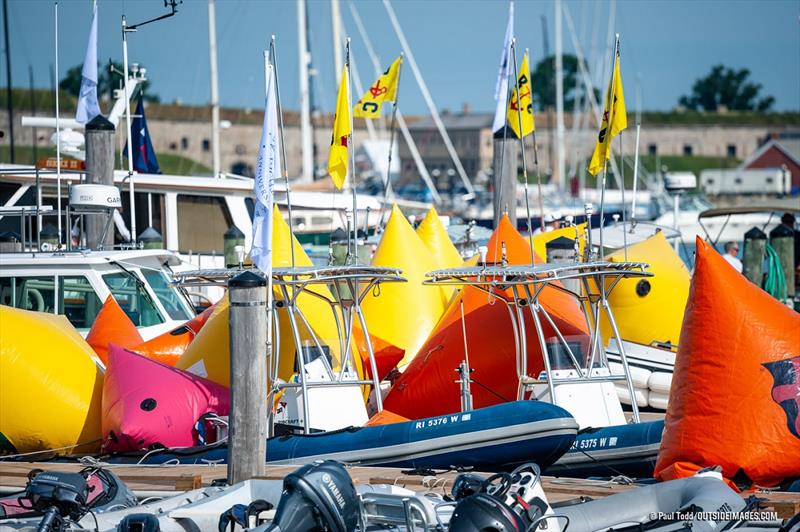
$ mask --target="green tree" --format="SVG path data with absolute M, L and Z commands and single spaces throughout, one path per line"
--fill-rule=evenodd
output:
M 123 66 L 121 62 L 111 61 L 115 72 L 112 72 L 108 64 L 100 64 L 98 68 L 98 97 L 110 96 L 113 90 L 119 88 L 122 81 L 122 75 L 117 72 L 123 72 Z M 61 89 L 77 98 L 80 92 L 82 64 L 70 68 L 58 85 Z M 140 85 L 140 89 L 144 91 L 144 95 L 145 101 L 158 103 L 160 100 L 159 95 L 151 93 L 150 88 L 151 84 L 150 80 L 146 80 Z
M 543 109 L 555 107 L 556 101 L 555 56 L 551 55 L 538 62 L 532 73 L 532 84 L 533 98 L 539 109 Z M 578 96 L 585 93 L 583 84 L 576 88 L 579 74 L 577 56 L 567 54 L 562 56 L 563 70 L 564 105 L 565 111 L 572 111 Z M 595 90 L 595 97 L 599 99 L 599 91 Z
M 692 94 L 681 96 L 679 100 L 680 105 L 692 110 L 717 111 L 722 105 L 730 110 L 745 111 L 769 111 L 774 103 L 774 96 L 759 97 L 762 88 L 761 84 L 748 81 L 751 72 L 747 69 L 736 70 L 719 65 L 715 65 L 707 76 L 696 80 L 692 88 Z

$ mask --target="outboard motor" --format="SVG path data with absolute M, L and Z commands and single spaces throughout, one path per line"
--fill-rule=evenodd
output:
M 330 460 L 325 460 L 306 465 L 284 478 L 283 492 L 272 525 L 267 528 L 267 532 L 306 532 L 310 531 L 345 532 L 355 530 L 358 524 L 359 508 L 359 500 L 353 483 L 345 469 L 340 463 Z
M 525 521 L 505 504 L 494 496 L 484 493 L 479 493 L 461 500 L 456 507 L 450 520 L 448 530 L 450 532 L 482 532 L 486 531 L 499 532 L 520 532 L 526 530 L 527 525 Z
M 34 510 L 45 513 L 37 529 L 41 532 L 60 529 L 66 519 L 78 520 L 86 511 L 87 500 L 89 491 L 86 479 L 79 473 L 59 472 L 40 472 L 27 485 L 25 495 L 31 502 Z

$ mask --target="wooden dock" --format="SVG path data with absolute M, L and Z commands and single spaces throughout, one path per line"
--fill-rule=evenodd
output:
M 135 492 L 177 492 L 209 486 L 215 481 L 224 481 L 227 476 L 227 466 L 223 464 L 211 465 L 175 465 L 143 466 L 114 464 L 103 466 L 112 470 Z M 418 475 L 404 474 L 400 469 L 371 467 L 349 467 L 348 471 L 355 484 L 394 484 L 418 491 L 424 490 L 448 495 L 458 472 L 448 472 L 431 475 Z M 583 497 L 600 498 L 636 488 L 634 485 L 603 481 L 544 476 L 542 480 L 544 489 L 551 503 Z M 0 487 L 6 492 L 13 488 L 23 489 L 27 482 L 28 474 L 32 469 L 71 471 L 80 471 L 84 466 L 79 464 L 61 463 L 0 463 Z M 754 495 L 763 499 L 760 509 L 777 511 L 779 518 L 789 518 L 800 512 L 800 493 L 768 492 L 750 492 L 741 493 L 744 498 Z M 295 470 L 297 466 L 277 466 L 267 465 L 265 478 L 278 480 Z

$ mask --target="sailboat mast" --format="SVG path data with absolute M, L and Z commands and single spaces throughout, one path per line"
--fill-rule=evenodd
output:
M 219 104 L 217 58 L 216 23 L 215 22 L 215 0 L 208 0 L 208 23 L 209 43 L 210 65 L 210 81 L 211 85 L 210 89 L 212 126 L 212 164 L 214 177 L 219 178 L 221 173 L 220 150 L 220 127 Z
M 300 182 L 311 182 L 314 178 L 314 167 L 310 102 L 309 87 L 309 68 L 310 56 L 308 50 L 306 0 L 297 0 L 298 45 L 299 55 L 299 84 L 301 115 L 301 146 L 302 160 Z
M 456 171 L 460 177 L 464 185 L 467 192 L 462 198 L 466 200 L 470 200 L 475 198 L 475 190 L 464 169 L 462 164 L 438 112 L 429 91 L 416 62 L 407 40 L 389 0 L 382 0 L 394 30 L 400 42 L 411 69 L 436 126 L 439 131 L 446 148 L 453 162 Z
M 14 130 L 13 107 L 12 88 L 11 59 L 8 16 L 8 0 L 3 0 L 4 32 L 6 59 L 7 93 L 7 105 L 9 120 L 9 135 L 10 157 L 11 163 L 15 163 L 15 141 Z
M 418 171 L 424 183 L 431 193 L 433 201 L 437 204 L 441 202 L 441 198 L 420 155 L 415 142 L 399 109 L 395 108 L 393 112 L 396 116 L 398 125 Z M 381 72 L 380 61 L 374 49 L 354 4 L 351 2 L 349 6 L 358 30 L 373 65 L 374 72 L 376 76 L 380 76 Z
M 61 150 L 60 127 L 60 113 L 59 90 L 57 84 L 55 87 L 55 103 L 56 125 L 56 162 L 57 184 L 57 227 L 59 238 L 59 247 L 61 246 L 62 240 L 61 198 Z M 58 59 L 59 55 L 58 43 L 59 45 L 58 32 L 58 2 L 56 1 L 54 7 L 55 28 L 54 35 L 55 57 L 55 68 L 56 78 L 58 75 L 59 63 Z M 14 117 L 9 117 L 12 122 Z M 66 240 L 69 241 L 69 235 Z
M 565 137 L 564 114 L 563 84 L 562 29 L 562 17 L 561 0 L 555 0 L 555 60 L 556 94 L 556 148 L 557 166 L 556 181 L 559 185 L 559 189 L 564 189 L 566 180 L 565 171 Z
M 331 13 L 332 35 L 332 48 L 334 63 L 334 68 L 337 86 L 339 84 L 342 68 L 342 53 L 341 18 L 340 5 L 339 0 L 331 0 Z

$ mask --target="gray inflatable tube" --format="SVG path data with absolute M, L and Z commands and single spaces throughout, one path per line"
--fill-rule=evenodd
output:
M 729 522 L 738 520 L 734 513 L 742 511 L 745 507 L 743 499 L 722 481 L 713 477 L 691 477 L 642 487 L 597 500 L 575 505 L 554 508 L 555 514 L 564 516 L 569 519 L 568 532 L 593 532 L 657 521 L 661 521 L 664 526 L 656 526 L 656 530 L 673 530 L 682 529 L 689 525 L 693 532 L 716 531 Z M 563 526 L 564 520 L 559 523 Z

